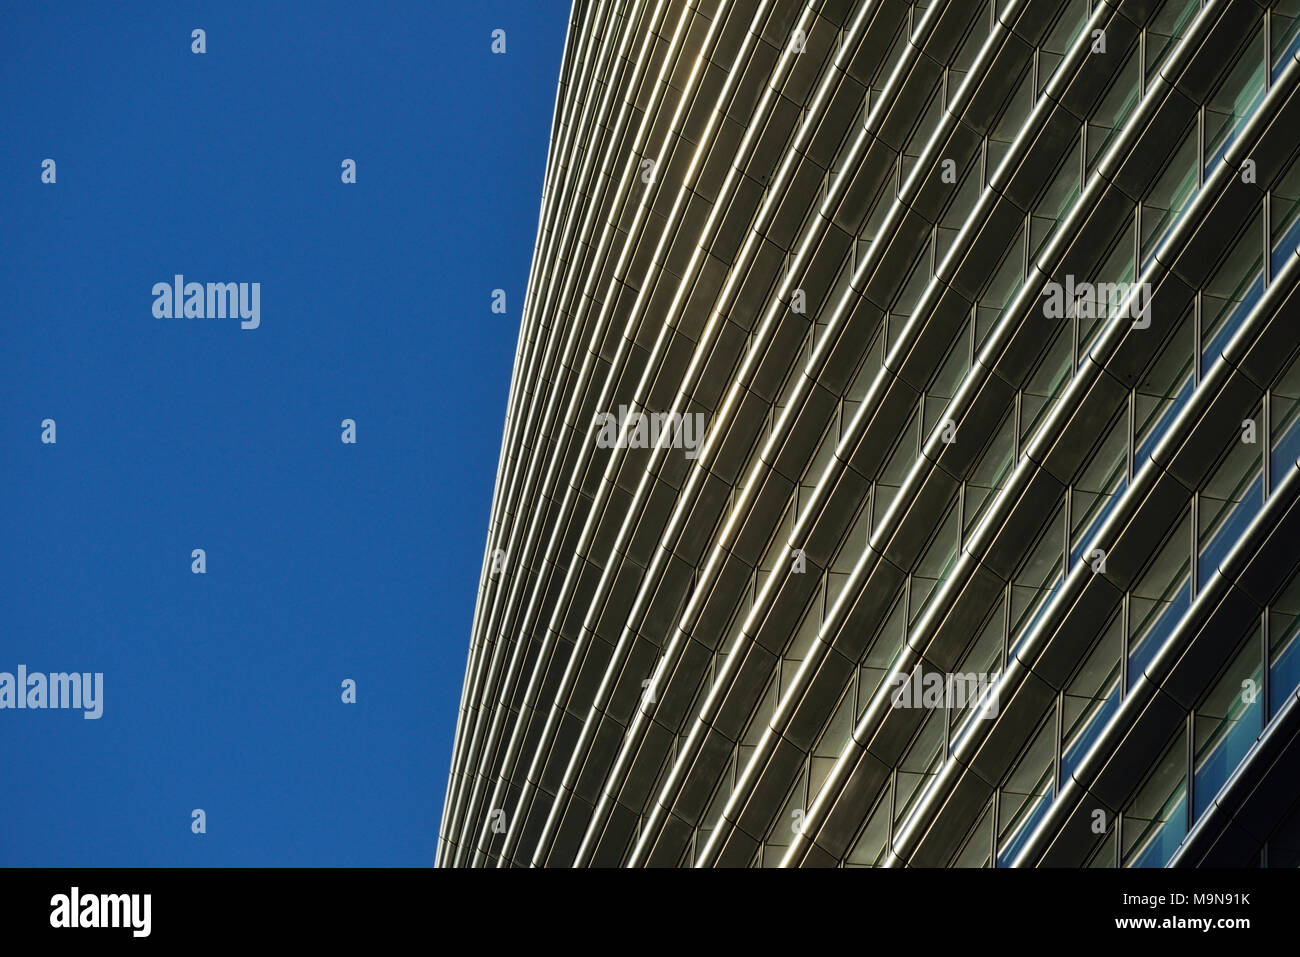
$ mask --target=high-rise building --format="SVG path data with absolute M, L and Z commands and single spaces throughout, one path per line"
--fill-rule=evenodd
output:
M 1293 865 L 1300 861 L 1300 353 L 1300 91 L 1300 2 L 1236 0 L 858 0 L 575 0 L 563 62 L 536 247 L 519 341 L 437 859 L 455 866 L 1038 866 Z

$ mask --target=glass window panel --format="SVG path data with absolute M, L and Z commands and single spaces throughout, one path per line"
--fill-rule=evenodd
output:
M 847 297 L 851 304 L 857 296 L 850 289 L 855 267 L 852 251 L 850 255 L 846 256 L 841 266 L 834 282 L 826 297 L 827 309 L 823 312 L 818 312 L 818 315 L 828 315 L 830 311 L 836 309 Z M 820 345 L 821 335 L 822 330 L 818 330 L 818 334 L 814 336 L 815 345 Z
M 1123 813 L 1123 862 L 1128 867 L 1161 867 L 1165 865 L 1187 832 L 1187 804 L 1186 800 L 1187 752 L 1186 729 L 1182 727 L 1164 753 L 1155 763 L 1153 769 Z
M 1114 868 L 1116 864 L 1116 851 L 1118 832 L 1112 821 L 1098 847 L 1086 861 L 1085 867 L 1092 869 L 1101 868 Z
M 1007 776 L 1001 790 L 998 809 L 999 863 L 1008 863 L 1036 822 L 1038 816 L 1050 803 L 1053 787 L 1055 756 L 1055 708 L 1051 707 L 1043 717 L 1024 752 Z
M 869 211 L 864 221 L 859 237 L 872 242 L 879 237 L 884 222 L 894 202 L 894 191 L 890 188 L 894 181 L 895 177 L 892 173 L 878 190 L 869 207 Z
M 1026 64 L 1017 81 L 1015 90 L 1008 99 L 1004 113 L 989 135 L 987 150 L 986 179 L 991 179 L 1007 153 L 1011 144 L 1023 128 L 1033 106 L 1033 72 L 1030 64 Z
M 870 491 L 868 497 L 859 508 L 857 515 L 849 531 L 834 556 L 831 567 L 831 572 L 847 574 L 852 572 L 868 542 L 870 521 Z M 833 606 L 833 597 L 828 600 L 828 608 Z
M 910 274 L 891 310 L 889 330 L 890 330 L 889 347 L 893 348 L 907 324 L 906 320 L 914 314 L 916 306 L 931 278 L 930 267 L 930 250 L 927 245 L 918 254 L 913 263 Z
M 838 441 L 838 431 L 833 417 L 821 438 L 819 444 L 803 474 L 800 483 L 802 487 L 810 492 L 817 486 L 834 457 L 834 451 Z
M 1080 170 L 1076 143 L 1065 155 L 1055 175 L 1036 205 L 1031 220 L 1030 258 L 1034 259 L 1078 200 L 1080 191 Z
M 1091 284 L 1091 295 L 1078 303 L 1078 348 L 1076 354 L 1081 361 L 1107 322 L 1112 312 L 1118 312 L 1129 284 L 1134 280 L 1134 264 L 1133 231 L 1126 228 L 1118 238 L 1100 269 L 1095 282 Z
M 859 867 L 871 867 L 878 866 L 884 856 L 890 832 L 889 809 L 891 804 L 892 786 L 887 784 L 876 804 L 868 816 L 861 832 L 846 860 L 846 866 Z
M 1065 517 L 1064 498 L 1062 494 L 1051 512 L 1051 516 L 1035 541 L 1020 569 L 1013 578 L 1011 592 L 1011 633 L 1014 638 L 1020 635 L 1029 618 L 1030 612 L 1037 608 L 1062 576 L 1065 543 L 1064 522 Z
M 1269 838 L 1267 845 L 1267 860 L 1269 868 L 1283 868 L 1292 869 L 1300 867 L 1300 802 L 1298 802 L 1288 816 Z
M 984 5 L 985 9 L 977 16 L 954 56 L 951 65 L 953 70 L 963 73 L 968 72 L 974 64 L 983 45 L 989 36 L 993 21 L 992 3 Z M 972 8 L 976 5 L 972 3 Z
M 1277 248 L 1296 222 L 1300 211 L 1300 154 L 1291 163 L 1270 192 L 1270 202 L 1271 248 Z
M 1065 55 L 1073 46 L 1087 21 L 1089 11 L 1087 0 L 1071 0 L 1065 7 L 1057 21 L 1044 39 L 1039 49 L 1039 93 L 1046 89 Z
M 789 540 L 794 528 L 798 502 L 798 492 L 792 494 L 776 532 L 760 560 L 758 568 L 766 573 L 787 562 L 789 555 Z
M 1253 37 L 1235 60 L 1233 66 L 1218 89 L 1205 105 L 1205 153 L 1207 170 L 1229 144 L 1234 136 L 1265 91 L 1266 70 L 1265 65 L 1262 20 L 1254 27 Z
M 876 65 L 876 71 L 872 82 L 870 94 L 870 103 L 873 109 L 877 109 L 886 84 L 895 66 L 900 58 L 903 46 L 907 41 L 907 26 L 905 18 L 900 18 L 894 39 L 888 52 Z
M 1100 637 L 1064 690 L 1062 699 L 1063 759 L 1061 773 L 1062 780 L 1072 772 L 1100 734 L 1119 703 L 1120 670 L 1123 656 L 1123 621 L 1118 601 L 1108 624 L 1104 625 Z
M 926 392 L 924 434 L 928 437 L 943 419 L 954 396 L 970 367 L 970 323 L 968 319 L 950 346 L 942 365 Z
M 1268 619 L 1270 676 L 1269 689 L 1270 706 L 1269 713 L 1271 720 L 1300 685 L 1300 576 L 1296 576 L 1270 606 Z
M 1172 324 L 1173 331 L 1161 351 L 1136 386 L 1134 397 L 1135 442 L 1134 471 L 1139 470 L 1161 437 L 1167 424 L 1191 395 L 1196 349 L 1192 308 L 1189 304 L 1182 317 Z
M 951 866 L 958 868 L 986 868 L 991 866 L 992 829 L 993 820 L 992 811 L 992 802 L 990 801 L 981 814 L 977 822 L 967 837 L 961 848 L 952 860 Z
M 1130 683 L 1150 662 L 1190 605 L 1190 585 L 1191 551 L 1190 530 L 1191 512 L 1190 502 L 1181 519 L 1171 531 L 1130 593 L 1129 605 L 1130 631 Z
M 937 82 L 928 95 L 928 99 L 924 110 L 917 110 L 917 114 L 923 117 L 913 129 L 904 146 L 902 175 L 903 181 L 911 174 L 915 159 L 919 158 L 927 143 L 937 127 L 940 113 L 942 109 L 941 84 Z
M 901 588 L 882 627 L 873 638 L 864 654 L 858 676 L 858 694 L 854 717 L 860 719 L 879 690 L 884 679 L 893 669 L 901 652 L 906 632 L 906 606 Z
M 1060 394 L 1068 380 L 1073 369 L 1073 319 L 1061 319 L 1050 324 L 1042 331 L 1046 346 L 1038 365 L 1021 393 L 1021 423 L 1020 448 L 1025 447 L 1047 414 L 1053 399 Z
M 1154 253 L 1160 242 L 1171 229 L 1178 216 L 1198 189 L 1196 124 L 1192 122 L 1182 136 L 1179 145 L 1143 202 L 1141 224 L 1142 258 L 1144 263 Z
M 1124 64 L 1087 125 L 1087 162 L 1089 173 L 1114 138 L 1139 99 L 1140 65 L 1136 47 L 1132 47 L 1125 58 Z M 1108 51 L 1108 55 L 1115 55 L 1124 51 Z
M 873 528 L 878 528 L 880 522 L 892 504 L 913 464 L 919 455 L 919 433 L 920 415 L 914 411 L 908 423 L 900 432 L 898 443 L 887 462 L 876 485 L 876 492 L 874 505 L 875 513 Z
M 901 760 L 896 773 L 898 796 L 894 820 L 895 828 L 903 821 L 923 791 L 923 787 L 933 779 L 944 756 L 945 712 L 941 707 L 929 711 L 910 747 Z
M 1199 0 L 1167 0 L 1148 25 L 1146 43 L 1146 76 L 1149 81 L 1173 49 L 1176 41 L 1182 38 L 1187 28 L 1200 6 Z
M 1024 230 L 1022 225 L 1008 246 L 988 285 L 979 298 L 977 317 L 977 350 L 995 324 L 1006 304 L 1019 292 L 1024 280 L 1023 246 Z
M 780 812 L 776 816 L 768 830 L 763 852 L 763 867 L 777 867 L 795 837 L 795 825 L 806 813 L 809 804 L 807 786 L 808 765 L 806 761 L 790 790 Z
M 883 364 L 883 323 L 877 320 L 877 324 L 868 337 L 863 359 L 846 393 L 841 424 L 841 438 L 846 434 L 861 403 L 867 395 Z
M 941 263 L 951 248 L 953 242 L 964 225 L 968 222 L 981 194 L 981 185 L 978 173 L 978 155 L 973 155 L 963 160 L 957 160 L 959 181 L 955 188 L 955 195 L 940 220 L 936 230 L 935 263 Z
M 969 648 L 958 665 L 954 668 L 955 673 L 983 675 L 991 681 L 993 675 L 1002 673 L 1005 617 L 1005 603 L 1000 593 L 996 598 L 979 636 Z M 984 704 L 982 700 L 963 701 L 960 706 L 950 710 L 950 750 L 954 750 L 969 721 L 978 720 Z
M 1195 771 L 1193 781 L 1194 821 L 1204 812 L 1263 730 L 1262 676 L 1259 629 L 1256 625 L 1243 639 L 1234 653 L 1229 653 L 1230 663 L 1195 712 L 1194 724 Z
M 1292 360 L 1283 374 L 1273 386 L 1269 394 L 1270 414 L 1271 485 L 1275 489 L 1296 465 L 1300 453 L 1300 353 Z
M 824 586 L 824 579 L 816 588 L 813 599 L 809 604 L 783 656 L 784 660 L 781 672 L 780 694 L 788 692 L 799 665 L 807 655 L 813 644 L 820 629 L 822 618 L 822 605 Z
M 1015 439 L 1014 402 L 1007 404 L 1001 423 L 966 482 L 965 517 L 963 535 L 969 534 L 995 496 L 1004 486 L 1015 460 Z
M 1072 488 L 1071 509 L 1071 566 L 1081 558 L 1083 550 L 1118 496 L 1126 479 L 1128 455 L 1128 409 L 1126 404 L 1115 412 L 1110 425 Z
M 947 99 L 950 104 L 956 92 L 961 86 L 987 40 L 994 22 L 992 0 L 979 12 L 957 51 L 953 57 L 946 81 Z
M 707 836 L 713 829 L 731 795 L 735 783 L 736 765 L 736 754 L 734 750 L 728 760 L 727 766 L 720 778 L 718 786 L 707 810 L 701 819 L 701 823 L 697 831 L 700 841 L 701 849 L 707 840 Z
M 927 601 L 940 582 L 946 578 L 956 560 L 960 543 L 959 526 L 959 511 L 957 507 L 957 496 L 955 493 L 943 511 L 938 530 L 922 555 L 913 574 L 909 598 L 911 606 L 909 621 L 914 623 L 924 609 Z
M 781 690 L 778 674 L 773 674 L 770 678 L 759 704 L 750 718 L 739 744 L 748 750 L 757 746 L 766 732 L 769 718 L 775 711 L 778 704 Z M 737 773 L 742 769 L 749 752 L 739 752 L 741 763 Z
M 814 758 L 827 759 L 833 762 L 838 759 L 852 732 L 854 715 L 853 688 L 846 688 L 827 725 L 819 736 L 813 752 Z M 816 795 L 819 791 L 829 767 L 818 768 L 818 774 L 812 777 L 813 787 L 809 794 Z
M 1202 294 L 1202 372 L 1208 371 L 1262 294 L 1263 239 L 1261 229 L 1261 212 L 1257 209 L 1246 228 L 1239 236 L 1204 288 Z
M 1198 511 L 1198 542 L 1199 560 L 1198 581 L 1203 582 L 1216 570 L 1261 508 L 1263 501 L 1262 444 L 1259 432 L 1262 421 L 1262 406 L 1256 406 L 1243 421 L 1251 423 L 1250 429 L 1244 426 L 1199 494 Z
M 1283 65 L 1283 61 L 1291 58 L 1300 44 L 1300 0 L 1281 0 L 1275 4 L 1271 13 L 1270 35 L 1271 41 L 1271 65 L 1276 68 Z

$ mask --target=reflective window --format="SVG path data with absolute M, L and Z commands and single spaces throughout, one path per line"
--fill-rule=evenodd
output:
M 1161 757 L 1154 762 L 1152 770 L 1135 796 L 1124 809 L 1122 827 L 1122 856 L 1124 867 L 1163 867 L 1187 833 L 1187 733 L 1185 728 L 1179 731 Z
M 1230 775 L 1252 746 L 1263 728 L 1263 705 L 1260 631 L 1257 625 L 1238 643 L 1236 651 L 1228 653 L 1229 664 L 1195 712 L 1194 725 L 1195 772 L 1193 782 L 1194 806 L 1193 820 L 1204 813 Z
M 1264 94 L 1267 72 L 1264 57 L 1262 19 L 1254 29 L 1252 38 L 1237 58 L 1222 83 L 1206 104 L 1204 114 L 1205 168 L 1209 167 L 1231 143 L 1232 139 Z

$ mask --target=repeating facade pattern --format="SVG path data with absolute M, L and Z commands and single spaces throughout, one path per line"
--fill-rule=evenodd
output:
M 1002 0 L 998 2 L 575 0 L 561 74 L 537 243 L 522 324 L 438 852 L 445 866 L 1040 866 L 1295 865 L 1300 859 L 1300 640 L 1300 3 L 1232 0 Z

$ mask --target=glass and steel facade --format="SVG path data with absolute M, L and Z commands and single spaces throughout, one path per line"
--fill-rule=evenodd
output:
M 1300 1 L 1036 0 L 1003 2 L 578 0 L 572 13 L 437 857 L 442 866 L 1293 866 L 1300 861 L 1300 245 Z M 933 673 L 986 680 L 995 703 L 899 703 L 909 676 Z M 702 417 L 702 443 L 637 441 L 635 413 Z M 628 409 L 618 443 L 600 441 L 601 420 Z

